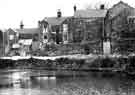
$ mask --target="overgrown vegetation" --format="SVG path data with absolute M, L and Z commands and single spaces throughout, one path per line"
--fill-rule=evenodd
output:
M 93 69 L 97 70 L 101 70 L 100 68 L 104 68 L 102 70 L 106 70 L 106 69 L 110 68 L 111 71 L 111 68 L 116 70 L 120 69 L 127 72 L 135 72 L 135 63 L 134 65 L 135 59 L 135 55 L 133 58 L 133 56 L 131 57 L 125 58 L 119 57 L 121 58 L 108 58 L 110 57 L 103 58 L 99 57 L 93 60 L 94 59 L 90 59 L 88 62 L 87 59 L 74 59 L 64 58 L 60 58 L 53 60 L 48 59 L 46 60 L 34 59 L 34 58 L 19 60 L 15 61 L 8 59 L 0 59 L 0 67 L 1 69 L 8 68 L 19 68 L 24 69 L 22 68 L 29 69 L 39 69 L 56 70 L 95 70 Z

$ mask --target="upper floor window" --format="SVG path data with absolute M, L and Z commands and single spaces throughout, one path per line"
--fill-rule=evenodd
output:
M 68 31 L 68 24 L 63 24 L 63 31 L 66 32 Z
M 130 24 L 134 24 L 135 22 L 135 17 L 130 17 L 129 16 L 128 21 Z
M 9 35 L 9 40 L 13 40 L 14 39 L 14 35 Z
M 44 35 L 44 39 L 47 39 L 47 35 Z

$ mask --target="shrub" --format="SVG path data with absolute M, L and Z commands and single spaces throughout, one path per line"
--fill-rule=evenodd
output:
M 116 64 L 117 63 L 113 60 L 107 57 L 108 58 L 105 58 L 101 59 L 101 67 L 104 67 L 102 68 L 107 67 L 113 67 L 115 63 Z

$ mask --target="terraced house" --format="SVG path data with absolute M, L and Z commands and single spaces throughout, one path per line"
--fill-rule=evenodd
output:
M 43 42 L 48 42 L 53 41 L 57 44 L 63 43 L 63 36 L 62 38 L 63 34 L 63 24 L 66 19 L 70 17 L 64 17 L 62 16 L 62 12 L 59 10 L 58 9 L 57 16 L 55 17 L 45 17 L 43 20 L 39 21 L 39 25 L 42 30 L 43 37 L 41 38 L 43 38 Z
M 74 13 L 73 16 L 65 17 L 62 16 L 62 13 L 59 9 L 56 17 L 46 17 L 42 20 L 38 22 L 38 28 L 28 29 L 23 28 L 23 24 L 21 22 L 20 29 L 9 29 L 10 33 L 13 34 L 10 38 L 16 38 L 12 36 L 19 36 L 15 39 L 9 42 L 10 43 L 15 43 L 16 41 L 20 42 L 19 41 L 24 39 L 27 43 L 26 39 L 32 40 L 34 40 L 29 43 L 33 42 L 32 48 L 35 52 L 39 47 L 39 42 L 43 44 L 47 44 L 52 42 L 56 44 L 69 44 L 73 46 L 77 44 L 79 44 L 79 46 L 83 45 L 87 47 L 91 53 L 100 53 L 108 51 L 112 50 L 110 51 L 113 53 L 118 53 L 131 52 L 135 51 L 135 27 L 134 29 L 135 23 L 135 8 L 132 7 L 125 3 L 121 1 L 116 4 L 107 10 L 105 7 L 106 6 L 102 4 L 98 9 L 77 9 L 77 6 L 74 6 L 73 9 Z M 108 52 L 106 53 L 111 53 L 109 52 Z
M 58 11 L 57 13 L 57 17 L 52 17 L 46 18 L 41 21 L 41 26 L 47 26 L 43 28 L 45 29 L 43 30 L 47 30 L 46 33 L 47 34 L 51 34 L 51 36 L 45 36 L 48 40 L 53 39 L 57 44 L 61 43 L 65 44 L 72 43 L 85 43 L 90 44 L 92 48 L 90 49 L 94 49 L 102 50 L 102 42 L 104 33 L 103 31 L 104 19 L 106 15 L 107 11 L 108 10 L 104 9 L 104 5 L 101 5 L 99 9 L 90 9 L 78 10 L 76 5 L 73 7 L 74 13 L 74 15 L 70 17 L 62 17 L 62 15 L 61 11 Z M 43 23 L 44 21 L 44 25 Z M 47 38 L 48 37 L 50 38 Z

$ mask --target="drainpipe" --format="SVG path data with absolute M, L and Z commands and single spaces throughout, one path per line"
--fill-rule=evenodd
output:
M 103 44 L 105 40 L 105 17 L 103 17 L 103 21 L 102 25 L 103 23 L 102 28 L 102 54 L 104 54 L 103 45 Z
M 5 49 L 4 38 L 4 31 L 2 31 L 3 35 L 3 57 L 5 54 Z

